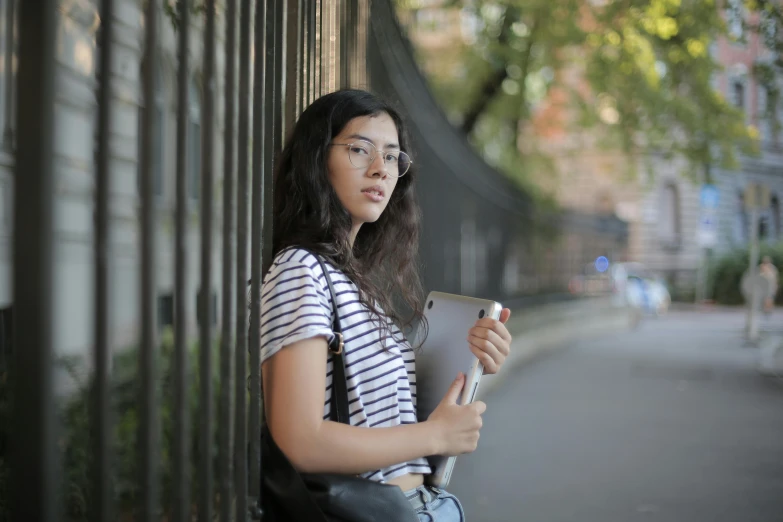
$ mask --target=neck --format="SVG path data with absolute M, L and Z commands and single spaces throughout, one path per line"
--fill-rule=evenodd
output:
M 362 224 L 354 222 L 351 230 L 350 237 L 350 244 L 351 248 L 353 248 L 355 241 Z

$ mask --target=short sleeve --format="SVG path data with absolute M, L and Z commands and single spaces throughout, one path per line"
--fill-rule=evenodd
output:
M 261 363 L 284 347 L 305 339 L 321 336 L 330 341 L 333 337 L 331 314 L 331 302 L 323 286 L 323 275 L 320 266 L 314 256 L 308 252 L 300 250 L 282 252 L 268 273 L 262 288 L 261 307 Z

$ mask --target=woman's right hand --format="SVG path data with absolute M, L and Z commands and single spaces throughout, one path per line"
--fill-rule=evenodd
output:
M 487 408 L 484 402 L 477 401 L 467 405 L 458 405 L 457 401 L 465 383 L 465 376 L 461 371 L 450 387 L 443 399 L 427 420 L 433 426 L 438 447 L 437 455 L 454 456 L 472 452 L 476 449 L 482 424 L 481 416 Z

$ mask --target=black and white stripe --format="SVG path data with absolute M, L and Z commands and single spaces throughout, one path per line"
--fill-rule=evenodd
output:
M 401 331 L 389 320 L 389 329 L 381 328 L 371 317 L 369 310 L 360 304 L 357 287 L 341 271 L 327 263 L 327 267 L 334 286 L 345 344 L 344 352 L 350 409 L 350 421 L 353 426 L 384 427 L 416 423 L 416 382 L 414 353 Z M 279 253 L 267 275 L 262 289 L 261 324 L 262 363 L 283 348 L 304 339 L 321 336 L 329 340 L 333 337 L 332 324 L 333 308 L 324 274 L 316 258 L 304 249 L 291 248 Z M 384 482 L 409 473 L 431 473 L 425 458 L 418 459 L 363 474 L 368 479 Z M 329 418 L 332 387 L 332 361 L 330 356 L 327 362 L 326 387 L 324 401 L 324 420 Z

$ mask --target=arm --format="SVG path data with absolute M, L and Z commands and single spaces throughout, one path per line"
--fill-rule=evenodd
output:
M 440 453 L 438 425 L 428 422 L 384 428 L 354 427 L 322 419 L 326 375 L 327 345 L 325 338 L 317 337 L 297 342 L 281 350 L 262 365 L 266 412 L 269 428 L 277 444 L 296 468 L 303 472 L 327 472 L 357 474 L 386 467 L 420 457 Z

